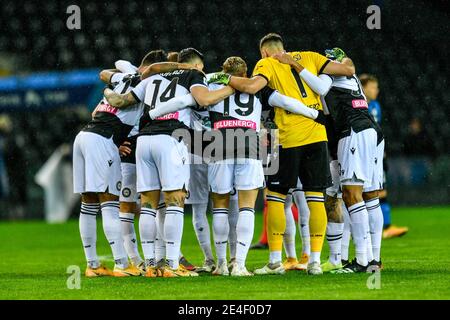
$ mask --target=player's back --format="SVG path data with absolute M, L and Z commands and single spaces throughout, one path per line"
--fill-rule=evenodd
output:
M 203 74 L 196 70 L 176 70 L 171 72 L 156 74 L 146 79 L 145 99 L 144 100 L 146 111 L 157 108 L 160 103 L 166 102 L 175 97 L 183 96 L 189 94 L 191 88 L 197 85 L 206 85 Z M 140 134 L 145 135 L 166 134 L 170 135 L 174 130 L 183 128 L 190 129 L 192 125 L 191 120 L 192 113 L 191 108 L 186 108 L 176 112 L 170 113 L 151 121 L 148 112 L 144 112 L 140 126 Z
M 124 109 L 117 108 L 110 105 L 107 100 L 103 97 L 97 107 L 93 118 L 83 129 L 83 131 L 92 132 L 96 133 L 108 138 L 113 137 L 114 142 L 118 145 L 122 143 L 136 124 L 142 113 L 142 105 L 138 103 L 134 105 Z M 124 94 L 129 92 L 139 84 L 141 80 L 139 74 L 115 73 L 111 78 L 111 84 L 109 85 L 112 90 L 120 94 Z
M 253 74 L 263 76 L 268 82 L 268 86 L 273 89 L 278 90 L 280 93 L 299 100 L 309 107 L 318 110 L 322 110 L 322 106 L 319 95 L 314 92 L 300 77 L 297 72 L 288 65 L 280 63 L 277 59 L 269 57 L 260 60 L 255 67 Z M 275 108 L 275 120 L 280 132 L 280 142 L 285 147 L 294 147 L 327 140 L 325 128 L 314 121 L 300 115 L 290 113 L 280 108 Z M 319 75 L 329 60 L 317 53 L 306 51 L 288 53 L 305 68 L 315 75 Z
M 232 95 L 220 102 L 208 108 L 211 122 L 211 126 L 213 130 L 218 130 L 222 132 L 225 155 L 227 158 L 232 154 L 236 157 L 243 157 L 247 158 L 257 157 L 259 139 L 258 134 L 260 127 L 262 110 L 269 106 L 268 101 L 270 96 L 274 91 L 267 87 L 255 94 L 248 94 L 237 91 Z M 245 139 L 239 141 L 232 138 L 228 139 L 233 131 L 237 136 L 241 133 L 245 134 Z M 216 84 L 210 84 L 210 90 L 217 90 L 224 86 Z
M 209 107 L 210 115 L 212 123 L 212 127 L 215 129 L 237 128 L 246 129 L 252 129 L 258 132 L 260 129 L 260 124 L 262 108 L 261 96 L 260 92 L 254 95 L 236 91 L 235 93 L 217 104 Z M 211 90 L 219 90 L 223 85 L 212 84 L 209 86 Z
M 324 98 L 326 106 L 334 120 L 337 134 L 339 139 L 349 135 L 351 130 L 359 132 L 368 128 L 376 129 L 379 143 L 383 138 L 381 130 L 377 123 L 369 113 L 368 108 L 367 100 L 364 94 L 358 76 L 354 75 L 352 77 L 348 77 L 340 76 L 341 77 L 329 76 L 333 79 L 331 88 Z

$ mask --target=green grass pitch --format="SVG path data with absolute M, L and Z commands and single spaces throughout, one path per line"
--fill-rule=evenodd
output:
M 382 256 L 385 268 L 381 273 L 380 290 L 369 290 L 366 285 L 369 274 L 309 276 L 302 272 L 291 271 L 285 276 L 263 276 L 248 278 L 214 277 L 207 275 L 196 278 L 159 279 L 135 278 L 101 278 L 91 279 L 81 278 L 81 289 L 68 289 L 66 283 L 68 276 L 66 272 L 68 266 L 77 265 L 84 271 L 84 257 L 78 231 L 77 220 L 61 225 L 48 225 L 42 222 L 0 222 L 0 299 L 450 299 L 450 207 L 424 208 L 397 208 L 393 210 L 393 219 L 396 224 L 410 226 L 410 232 L 402 238 L 383 241 Z M 184 238 L 182 248 L 184 254 L 192 262 L 198 264 L 202 263 L 202 256 L 193 231 L 190 215 L 186 215 Z M 269 255 L 266 250 L 249 252 L 248 265 L 250 270 L 263 265 Z M 98 254 L 106 256 L 108 266 L 112 266 L 109 249 L 98 219 Z M 257 225 L 255 231 L 255 240 L 259 233 L 261 226 L 261 216 L 257 215 Z M 326 259 L 328 250 L 326 242 L 322 260 Z

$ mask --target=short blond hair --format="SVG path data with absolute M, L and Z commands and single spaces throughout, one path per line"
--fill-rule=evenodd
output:
M 233 75 L 245 75 L 247 71 L 247 66 L 245 61 L 240 57 L 236 56 L 231 56 L 233 57 L 228 57 L 223 64 L 223 71 L 226 73 Z

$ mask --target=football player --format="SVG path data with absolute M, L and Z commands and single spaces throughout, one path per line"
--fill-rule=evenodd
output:
M 280 61 L 293 66 L 300 76 L 316 92 L 323 96 L 327 107 L 334 121 L 335 129 L 339 139 L 337 152 L 342 196 L 350 217 L 352 237 L 355 243 L 356 259 L 344 269 L 336 271 L 345 273 L 364 272 L 368 269 L 369 264 L 376 269 L 381 267 L 380 254 L 383 220 L 378 198 L 378 190 L 382 189 L 383 175 L 383 167 L 382 160 L 384 152 L 384 139 L 381 129 L 369 114 L 367 102 L 358 79 L 354 74 L 350 77 L 335 77 L 325 74 L 318 77 L 299 64 L 287 54 L 282 53 L 274 57 Z M 354 65 L 341 49 L 335 48 L 327 51 L 328 55 L 334 59 L 348 65 Z M 373 261 L 369 261 L 368 256 L 367 239 L 370 235 L 373 257 Z

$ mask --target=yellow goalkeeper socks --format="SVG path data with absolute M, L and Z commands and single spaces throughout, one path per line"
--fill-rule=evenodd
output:
M 305 196 L 310 212 L 310 222 L 309 220 L 311 243 L 311 251 L 310 262 L 320 262 L 320 255 L 322 248 L 326 231 L 327 221 L 327 217 L 325 208 L 324 203 L 324 197 L 323 193 L 319 192 L 305 192 Z
M 281 262 L 281 256 L 283 241 L 283 235 L 285 231 L 286 225 L 286 220 L 284 210 L 284 203 L 286 195 L 281 194 L 274 192 L 269 191 L 267 198 L 268 211 L 267 216 L 267 231 L 269 250 L 271 253 L 270 257 L 271 263 Z

